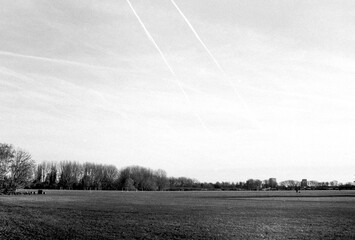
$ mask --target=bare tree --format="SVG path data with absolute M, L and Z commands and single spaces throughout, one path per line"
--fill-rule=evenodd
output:
M 258 179 L 248 179 L 246 182 L 247 189 L 250 190 L 260 190 L 262 186 L 262 181 Z
M 111 190 L 115 189 L 115 182 L 118 176 L 118 171 L 116 167 L 112 165 L 105 166 L 104 164 L 103 169 L 103 177 L 101 181 L 102 183 L 102 188 L 107 190 Z
M 58 184 L 60 188 L 67 189 L 76 189 L 79 184 L 79 183 L 82 178 L 83 174 L 83 170 L 82 165 L 76 162 L 67 161 L 63 161 L 59 163 L 60 169 L 60 175 Z
M 159 169 L 155 171 L 156 181 L 157 187 L 159 191 L 163 191 L 164 190 L 168 187 L 169 183 L 166 172 L 164 170 L 160 169 Z
M 13 159 L 15 155 L 15 151 L 12 145 L 4 143 L 5 144 L 1 143 L 0 146 L 0 180 L 2 180 L 2 182 L 8 173 L 9 173 L 10 169 L 9 167 L 12 159 Z
M 300 186 L 300 182 L 295 180 L 287 180 L 280 182 L 280 184 L 278 185 L 288 188 L 294 188 L 298 186 Z
M 16 188 L 25 186 L 31 179 L 33 174 L 32 173 L 34 162 L 34 161 L 29 153 L 20 149 L 19 148 L 16 152 L 15 157 L 12 159 L 10 167 L 11 171 L 10 179 L 13 183 Z

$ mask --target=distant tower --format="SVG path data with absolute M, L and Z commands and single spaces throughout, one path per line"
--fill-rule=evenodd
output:
M 301 183 L 301 187 L 308 187 L 308 184 L 307 179 L 302 179 Z
M 269 187 L 274 188 L 278 187 L 277 186 L 277 183 L 276 178 L 269 178 L 268 185 L 269 183 Z

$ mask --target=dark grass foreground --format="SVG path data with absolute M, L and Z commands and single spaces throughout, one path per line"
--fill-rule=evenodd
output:
M 131 192 L 47 191 L 45 195 L 38 195 L 0 196 L 0 239 L 355 239 L 355 191 L 305 191 L 298 194 L 294 192 Z

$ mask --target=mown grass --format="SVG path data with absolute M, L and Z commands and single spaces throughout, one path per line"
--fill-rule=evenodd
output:
M 305 191 L 298 194 L 294 192 L 136 192 L 80 191 L 46 191 L 47 195 L 36 195 L 0 196 L 0 239 L 355 239 L 355 191 Z

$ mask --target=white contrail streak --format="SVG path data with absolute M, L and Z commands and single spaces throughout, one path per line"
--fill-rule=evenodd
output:
M 175 2 L 174 0 L 171 0 L 171 2 L 185 21 L 195 36 L 201 44 L 208 54 L 219 70 L 222 74 L 223 76 L 228 82 L 232 88 L 234 92 L 240 101 L 241 101 L 244 108 L 251 121 L 259 128 L 261 128 L 260 124 L 253 115 L 250 111 L 248 106 L 244 99 L 243 99 L 235 85 L 230 79 L 227 75 L 224 70 L 219 63 L 207 46 L 200 37 L 190 22 Z
M 22 54 L 4 51 L 0 51 L 0 55 L 10 56 L 13 57 L 17 57 L 22 58 L 48 62 L 62 64 L 66 64 L 83 67 L 90 68 L 106 70 L 117 71 L 117 69 L 111 67 L 101 66 L 84 63 L 73 61 L 66 60 L 60 59 L 51 58 L 35 56 Z
M 79 62 L 67 60 L 51 58 L 37 56 L 21 54 L 12 52 L 4 51 L 0 51 L 0 55 L 27 59 L 41 61 L 52 63 L 56 63 L 66 65 L 71 65 L 80 67 L 97 69 L 102 70 L 119 71 L 118 69 L 111 67 L 95 65 Z M 197 89 L 185 84 L 181 83 L 181 87 L 185 88 L 183 89 L 188 89 L 195 92 L 202 93 L 202 92 Z M 116 54 L 112 54 L 110 55 L 117 56 Z M 172 81 L 169 78 L 168 81 Z
M 143 29 L 149 39 L 153 44 L 159 53 L 165 64 L 168 68 L 171 73 L 174 77 L 176 81 L 176 82 L 184 96 L 186 100 L 190 105 L 193 109 L 191 101 L 189 97 L 186 92 L 182 86 L 182 84 L 174 71 L 167 60 L 165 56 L 161 50 L 152 36 L 147 29 L 139 16 L 132 5 L 130 1 L 131 0 L 126 0 L 132 11 L 136 17 Z M 205 130 L 209 130 L 208 129 L 206 125 L 203 121 L 202 119 L 196 111 L 194 111 L 194 113 L 201 124 Z

